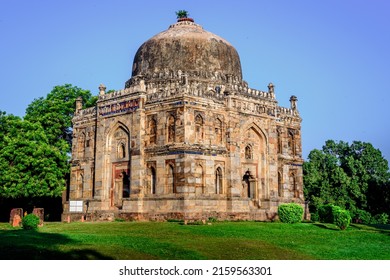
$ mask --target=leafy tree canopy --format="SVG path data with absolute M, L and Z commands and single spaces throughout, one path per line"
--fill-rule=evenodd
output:
M 81 96 L 85 107 L 95 106 L 97 99 L 89 91 L 67 84 L 61 86 L 55 86 L 47 96 L 36 99 L 27 107 L 25 119 L 23 119 L 0 111 L 0 198 L 12 198 L 57 197 L 61 195 L 65 187 L 65 178 L 69 171 L 68 155 L 71 150 L 72 130 L 72 120 L 75 110 L 75 100 Z
M 1 111 L 0 118 L 0 198 L 7 198 L 35 197 L 50 196 L 52 197 L 61 195 L 65 187 L 65 180 L 64 176 L 68 171 L 68 167 L 66 151 L 66 142 L 63 140 L 58 142 L 56 146 L 50 145 L 49 140 L 42 126 L 39 122 L 34 123 L 12 115 L 7 115 Z
M 72 119 L 75 109 L 75 102 L 77 98 L 81 96 L 83 100 L 84 108 L 94 106 L 97 100 L 97 97 L 92 95 L 89 90 L 85 90 L 69 84 L 66 84 L 61 86 L 55 86 L 51 92 L 44 99 L 43 97 L 36 99 L 27 107 L 25 119 L 33 123 L 37 122 L 41 124 L 48 138 L 49 144 L 56 145 L 61 142 L 61 138 L 68 143 L 67 150 L 70 153 L 72 136 Z
M 390 194 L 389 190 L 390 186 L 390 174 L 387 160 L 383 158 L 380 150 L 376 149 L 369 143 L 355 141 L 350 145 L 344 141 L 336 142 L 332 140 L 328 140 L 321 150 L 314 149 L 308 156 L 308 161 L 304 163 L 303 167 L 304 175 L 304 186 L 305 197 L 310 201 L 311 209 L 314 213 L 319 206 L 327 203 L 331 203 L 355 212 L 359 209 L 375 214 L 385 212 L 390 213 Z

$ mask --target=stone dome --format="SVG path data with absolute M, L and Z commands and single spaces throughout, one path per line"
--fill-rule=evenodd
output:
M 141 45 L 134 58 L 132 73 L 132 77 L 139 76 L 143 76 L 146 81 L 154 78 L 158 78 L 160 73 L 172 72 L 175 77 L 179 73 L 185 73 L 190 75 L 206 77 L 218 77 L 225 80 L 230 76 L 237 81 L 242 81 L 242 71 L 239 56 L 235 48 L 228 42 L 224 39 L 212 33 L 205 30 L 199 25 L 191 21 L 180 21 L 171 25 L 168 30 L 162 32 L 156 35 Z

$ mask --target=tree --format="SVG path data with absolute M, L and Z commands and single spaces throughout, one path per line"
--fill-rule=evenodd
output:
M 390 175 L 388 163 L 379 150 L 374 148 L 371 144 L 358 141 L 355 141 L 350 145 L 344 141 L 336 142 L 332 140 L 327 140 L 321 151 L 316 149 L 310 152 L 307 163 L 306 161 L 303 166 L 304 178 L 304 188 L 305 196 L 310 202 L 310 211 L 316 212 L 319 206 L 328 203 L 336 205 L 349 210 L 354 213 L 358 210 L 362 210 L 370 212 L 371 214 L 390 213 L 390 208 L 389 203 L 390 199 L 389 190 Z
M 180 10 L 176 12 L 176 15 L 178 19 L 183 18 L 187 18 L 189 15 L 188 11 L 184 10 Z
M 14 116 L 1 113 L 0 116 L 0 148 L 0 197 L 3 198 L 44 197 L 42 196 L 56 197 L 60 196 L 65 188 L 65 181 L 64 176 L 68 171 L 67 156 L 66 151 L 65 142 L 57 143 L 57 146 L 51 145 L 42 126 L 38 123 L 33 123 Z
M 78 97 L 82 97 L 84 108 L 95 106 L 98 98 L 94 96 L 88 91 L 67 84 L 62 86 L 56 86 L 47 96 L 36 99 L 28 106 L 24 120 L 0 111 L 0 210 L 9 213 L 9 207 L 21 207 L 31 209 L 36 205 L 43 205 L 50 210 L 52 217 L 56 216 L 61 208 L 61 201 L 57 200 L 65 189 L 66 183 L 66 177 L 69 173 L 69 154 L 71 150 L 72 132 L 72 120 L 75 110 L 75 102 Z M 4 217 L 2 212 L 0 218 Z
M 81 96 L 83 100 L 84 107 L 91 107 L 96 105 L 97 97 L 93 96 L 92 95 L 89 90 L 84 90 L 66 83 L 64 86 L 55 86 L 51 92 L 45 98 L 41 97 L 35 100 L 27 106 L 25 120 L 32 122 L 37 122 L 41 124 L 48 138 L 49 144 L 56 146 L 62 146 L 63 145 L 61 140 L 65 140 L 67 143 L 66 149 L 69 153 L 71 149 L 72 133 L 72 120 L 75 109 L 75 102 L 77 98 Z

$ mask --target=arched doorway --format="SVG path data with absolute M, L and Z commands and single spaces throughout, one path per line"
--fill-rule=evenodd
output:
M 131 180 L 130 147 L 129 138 L 130 140 L 130 133 L 126 126 L 120 123 L 119 123 L 113 128 L 112 132 L 108 135 L 107 148 L 107 152 L 108 166 L 111 166 L 111 171 L 108 178 L 109 190 L 108 195 L 110 202 L 110 206 L 121 208 L 123 203 L 123 198 L 129 198 L 131 194 Z

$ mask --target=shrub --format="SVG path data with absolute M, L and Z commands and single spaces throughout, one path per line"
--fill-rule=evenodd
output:
M 288 203 L 290 204 L 285 204 L 279 205 L 278 209 L 278 213 L 280 221 L 284 223 L 297 223 L 302 221 L 303 212 L 303 208 L 299 205 L 294 203 Z
M 315 213 L 310 213 L 310 220 L 313 222 L 317 222 L 319 221 L 319 217 L 318 212 L 313 212 Z
M 358 209 L 359 210 L 356 210 L 353 216 L 354 216 L 354 221 L 357 223 L 370 224 L 372 219 L 372 217 L 370 213 L 366 211 Z
M 372 219 L 372 223 L 375 224 L 387 224 L 389 219 L 389 215 L 385 213 L 381 213 L 383 214 L 378 214 L 373 217 Z
M 340 209 L 333 212 L 334 218 L 334 224 L 340 228 L 341 230 L 345 230 L 350 224 L 351 220 L 351 216 L 349 212 L 349 211 Z
M 334 213 L 340 210 L 341 210 L 341 208 L 337 206 L 330 204 L 324 204 L 326 205 L 321 205 L 318 210 L 319 221 L 321 222 L 328 223 L 334 223 Z
M 40 222 L 39 217 L 34 214 L 29 214 L 25 216 L 24 216 L 22 220 L 22 225 L 23 229 L 28 230 L 34 230 L 38 228 L 39 220 Z

